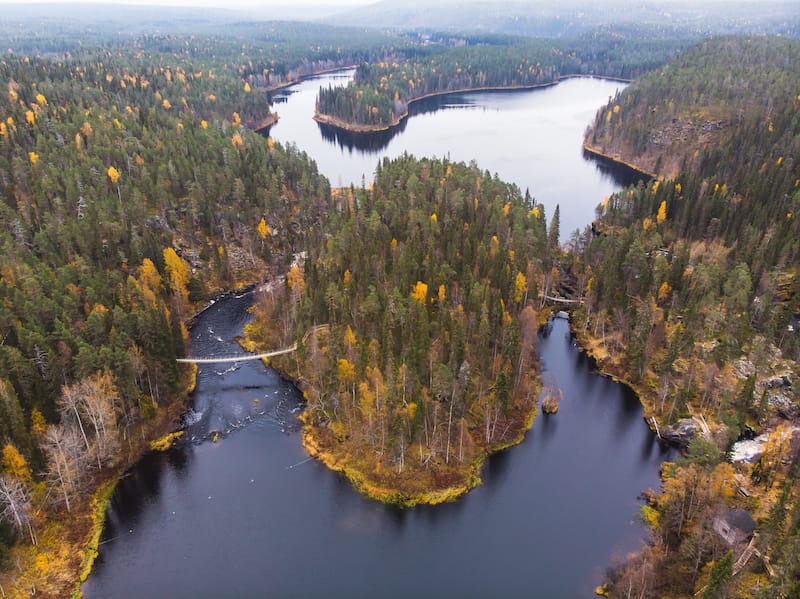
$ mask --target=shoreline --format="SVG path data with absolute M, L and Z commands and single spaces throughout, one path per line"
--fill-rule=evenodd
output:
M 270 100 L 268 105 L 271 107 L 271 94 L 282 90 L 317 76 L 340 71 L 357 68 L 357 65 L 345 65 L 316 71 L 302 76 L 292 81 L 272 86 L 266 86 L 262 88 Z M 279 122 L 279 113 L 272 112 L 263 119 L 256 121 L 247 124 L 249 129 L 257 133 L 270 128 Z
M 487 92 L 522 91 L 553 87 L 567 79 L 578 79 L 582 78 L 607 80 L 630 84 L 631 80 L 599 75 L 568 74 L 560 76 L 553 81 L 535 84 L 506 86 L 487 86 L 430 92 L 408 100 L 406 110 L 401 114 L 396 116 L 390 124 L 376 125 L 351 123 L 330 115 L 321 113 L 316 110 L 312 118 L 319 123 L 328 125 L 346 132 L 360 134 L 378 133 L 396 128 L 406 119 L 410 116 L 409 109 L 413 103 L 434 97 L 457 94 Z
M 77 550 L 83 556 L 69 595 L 73 598 L 80 598 L 82 594 L 82 585 L 90 576 L 99 552 L 100 540 L 105 527 L 108 506 L 119 482 L 142 458 L 148 451 L 163 451 L 152 446 L 153 441 L 170 437 L 171 443 L 181 430 L 179 426 L 180 418 L 187 408 L 196 385 L 197 377 L 197 365 L 191 365 L 191 372 L 180 392 L 171 403 L 164 407 L 164 412 L 156 423 L 149 427 L 144 434 L 140 435 L 141 441 L 138 448 L 127 461 L 116 466 L 114 470 L 108 477 L 101 481 L 88 498 L 86 504 L 88 508 L 82 517 L 91 519 L 92 524 L 86 535 L 86 542 Z M 186 320 L 185 324 L 191 328 L 199 316 L 218 301 L 230 295 L 251 292 L 264 282 L 264 278 L 231 290 L 218 293 L 209 299 Z
M 593 146 L 586 141 L 584 141 L 582 146 L 585 151 L 594 156 L 606 159 L 616 164 L 624 166 L 653 179 L 658 179 L 659 175 L 633 163 L 626 160 L 619 156 L 609 154 Z
M 505 86 L 490 86 L 437 91 L 428 93 L 408 100 L 405 112 L 395 117 L 394 122 L 383 125 L 375 125 L 350 123 L 333 116 L 321 113 L 315 110 L 315 114 L 312 118 L 319 123 L 327 124 L 338 129 L 352 133 L 375 133 L 390 130 L 400 125 L 402 121 L 409 117 L 409 108 L 413 103 L 434 97 L 455 94 L 496 91 L 522 91 L 557 86 L 561 78 L 551 82 L 527 85 Z
M 359 494 L 370 500 L 403 508 L 409 508 L 418 505 L 433 505 L 455 501 L 484 482 L 481 476 L 487 460 L 492 456 L 522 443 L 530 431 L 539 413 L 538 400 L 533 400 L 528 406 L 518 405 L 520 419 L 516 432 L 510 439 L 479 449 L 469 463 L 464 462 L 460 468 L 454 468 L 450 473 L 457 473 L 461 480 L 455 484 L 423 489 L 388 485 L 370 478 L 369 472 L 346 451 L 336 451 L 336 446 L 331 447 L 330 436 L 326 430 L 316 425 L 307 416 L 306 405 L 298 417 L 301 424 L 301 443 L 308 456 L 320 462 L 333 472 L 343 476 Z M 263 359 L 263 363 L 274 370 L 282 379 L 291 383 L 301 394 L 306 402 L 309 384 L 301 375 L 295 376 L 290 374 L 284 363 L 275 364 L 268 359 Z M 539 354 L 532 370 L 536 372 L 535 396 L 538 397 L 541 390 Z
M 345 477 L 355 490 L 368 499 L 403 508 L 409 508 L 419 505 L 436 505 L 456 500 L 483 483 L 481 476 L 487 460 L 492 456 L 522 443 L 530 431 L 539 412 L 538 402 L 534 402 L 526 414 L 519 433 L 508 441 L 479 451 L 471 463 L 464 466 L 464 481 L 458 484 L 421 491 L 407 491 L 402 488 L 383 485 L 372 480 L 360 469 L 348 463 L 347 456 L 342 457 L 322 447 L 323 443 L 313 434 L 321 432 L 301 415 L 299 419 L 303 423 L 302 436 L 302 444 L 309 457 L 319 461 L 332 471 Z
M 266 93 L 269 94 L 282 90 L 317 76 L 345 70 L 354 69 L 358 67 L 358 65 L 345 65 L 343 66 L 339 66 L 312 72 L 301 76 L 293 81 L 287 82 L 272 86 L 266 86 L 263 88 Z
M 2 573 L 3 596 L 14 597 L 28 596 L 28 589 L 34 589 L 43 596 L 81 598 L 82 586 L 92 572 L 105 526 L 108 506 L 119 481 L 133 468 L 150 448 L 150 440 L 175 429 L 191 395 L 195 372 L 182 374 L 180 391 L 149 420 L 143 420 L 131 425 L 126 432 L 130 444 L 118 463 L 108 466 L 97 474 L 89 490 L 76 501 L 71 512 L 51 512 L 37 527 L 38 544 L 15 547 L 18 568 Z
M 277 112 L 272 112 L 261 120 L 250 124 L 249 127 L 252 131 L 258 133 L 275 125 L 279 120 L 279 116 Z
M 466 470 L 465 483 L 432 491 L 422 494 L 406 495 L 399 489 L 388 489 L 369 482 L 359 470 L 347 467 L 347 463 L 322 450 L 313 435 L 313 427 L 303 422 L 302 443 L 309 456 L 319 460 L 331 470 L 341 474 L 365 497 L 385 503 L 407 507 L 422 504 L 435 505 L 443 502 L 454 501 L 482 483 L 481 473 L 488 458 L 522 442 L 530 430 L 539 411 L 537 402 L 533 402 L 525 416 L 518 434 L 507 442 L 480 451 Z M 91 573 L 97 554 L 100 539 L 105 525 L 107 508 L 117 484 L 150 448 L 149 444 L 151 440 L 176 430 L 176 420 L 186 408 L 196 381 L 196 368 L 186 385 L 175 399 L 165 409 L 158 423 L 148 428 L 145 439 L 133 458 L 118 466 L 116 471 L 106 480 L 101 482 L 87 500 L 86 516 L 95 522 L 85 544 L 80 545 L 82 560 L 73 582 L 71 596 L 80 598 L 82 584 Z M 488 87 L 432 92 L 409 101 L 409 106 L 416 101 L 443 95 L 487 91 L 520 91 L 557 86 L 562 79 L 579 78 L 622 80 L 594 75 L 565 75 L 552 82 L 525 86 Z M 235 293 L 251 292 L 265 281 L 263 279 L 244 286 L 215 294 L 185 322 L 190 327 L 199 315 L 222 298 Z M 393 128 L 410 115 L 407 110 L 392 126 L 354 130 L 317 117 L 327 117 L 332 121 L 338 120 L 327 115 L 314 115 L 314 120 L 356 133 L 376 132 Z M 342 66 L 311 73 L 296 80 L 266 90 L 271 93 L 323 74 L 345 70 L 353 67 Z M 582 351 L 593 358 L 603 376 L 610 376 L 632 389 L 641 403 L 641 393 L 627 382 L 605 372 L 599 361 L 576 334 Z M 649 176 L 655 176 L 625 161 L 605 154 L 584 143 L 584 150 L 622 164 Z M 278 113 L 272 113 L 251 128 L 257 132 L 278 123 Z M 293 381 L 302 392 L 302 388 L 287 372 L 279 371 L 280 375 Z
M 577 343 L 579 350 L 591 359 L 594 363 L 596 373 L 626 387 L 636 396 L 637 400 L 643 411 L 642 416 L 651 432 L 657 435 L 658 439 L 665 443 L 668 443 L 661 438 L 659 433 L 653 426 L 649 408 L 644 401 L 647 395 L 642 387 L 633 383 L 622 376 L 618 373 L 607 367 L 607 363 L 611 357 L 610 355 L 603 356 L 592 347 L 592 343 L 599 343 L 600 339 L 596 338 L 589 334 L 579 332 L 572 322 L 570 322 L 570 333 Z

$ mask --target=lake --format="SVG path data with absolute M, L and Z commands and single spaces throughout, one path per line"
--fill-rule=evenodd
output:
M 295 144 L 310 155 L 333 186 L 359 185 L 372 181 L 376 163 L 384 156 L 397 157 L 405 152 L 419 156 L 448 157 L 452 160 L 468 162 L 475 160 L 480 167 L 518 186 L 523 193 L 527 189 L 536 200 L 545 206 L 548 222 L 556 205 L 560 205 L 560 228 L 562 242 L 576 229 L 582 231 L 595 217 L 595 209 L 605 196 L 638 179 L 638 174 L 623 167 L 609 167 L 584 155 L 582 145 L 585 128 L 593 121 L 596 110 L 625 85 L 618 82 L 592 78 L 569 78 L 556 86 L 524 91 L 503 91 L 454 94 L 426 99 L 411 105 L 410 116 L 395 130 L 369 135 L 354 135 L 340 132 L 312 120 L 317 92 L 321 86 L 344 85 L 352 76 L 352 71 L 310 79 L 274 95 L 274 107 L 280 121 L 267 132 L 277 141 Z

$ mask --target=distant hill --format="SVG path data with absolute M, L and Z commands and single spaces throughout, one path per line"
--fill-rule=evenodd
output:
M 79 27 L 90 29 L 105 27 L 129 35 L 147 32 L 203 34 L 218 31 L 219 27 L 233 23 L 249 23 L 279 20 L 313 21 L 346 10 L 345 6 L 332 3 L 314 5 L 285 3 L 277 5 L 243 1 L 228 4 L 214 0 L 196 0 L 201 6 L 137 5 L 135 0 L 130 4 L 108 4 L 83 2 L 67 3 L 54 2 L 46 3 L 26 3 L 20 2 L 4 4 L 0 16 L 0 22 L 7 30 L 15 25 L 37 23 L 47 27 L 57 25 L 69 30 Z
M 739 33 L 777 33 L 795 37 L 800 35 L 800 3 L 795 0 L 754 2 L 723 2 L 719 1 L 693 2 L 650 2 L 633 4 L 620 0 L 598 3 L 568 1 L 526 2 L 512 1 L 506 2 L 438 0 L 434 3 L 421 0 L 413 0 L 401 4 L 391 0 L 384 0 L 374 4 L 345 11 L 325 20 L 331 24 L 407 29 L 433 29 L 459 31 L 486 31 L 538 37 L 572 37 L 583 34 L 601 25 L 634 23 L 645 25 L 654 25 L 686 34 Z

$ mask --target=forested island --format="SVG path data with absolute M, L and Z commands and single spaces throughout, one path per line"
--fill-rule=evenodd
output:
M 119 476 L 160 435 L 173 431 L 194 377 L 174 361 L 186 353 L 186 328 L 195 312 L 220 293 L 272 277 L 284 283 L 256 304 L 247 339 L 254 348 L 298 344 L 297 355 L 273 363 L 301 386 L 309 403 L 304 415 L 306 447 L 372 497 L 401 505 L 448 500 L 477 484 L 485 455 L 519 441 L 533 420 L 539 390 L 535 345 L 544 312 L 539 300 L 565 272 L 577 282 L 584 305 L 573 313 L 574 332 L 604 370 L 636 389 L 658 434 L 685 445 L 687 457 L 664 468 L 664 492 L 651 494 L 642 514 L 655 530 L 651 546 L 609 574 L 609 594 L 723 596 L 728 592 L 793 597 L 800 585 L 798 451 L 792 428 L 798 414 L 798 244 L 800 104 L 798 42 L 780 38 L 721 38 L 688 49 L 698 31 L 673 36 L 606 27 L 559 42 L 459 33 L 394 34 L 283 23 L 259 26 L 234 23 L 222 34 L 145 33 L 117 36 L 68 27 L 52 39 L 10 28 L 0 69 L 0 438 L 0 560 L 3 594 L 65 596 L 89 570 L 102 525 L 105 502 Z M 659 175 L 652 182 L 604 199 L 593 227 L 561 249 L 556 212 L 547 227 L 544 211 L 531 197 L 476 166 L 408 155 L 379 165 L 372 185 L 333 190 L 308 155 L 252 133 L 275 119 L 268 93 L 313 73 L 359 64 L 355 85 L 320 92 L 319 113 L 369 128 L 392 126 L 416 97 L 459 89 L 543 85 L 573 73 L 638 79 L 601 109 L 585 140 L 586 148 Z M 757 557 L 740 566 L 741 546 L 729 547 L 712 530 L 725 509 L 745 510 L 755 518 Z M 769 434 L 756 464 L 730 464 L 725 451 L 749 431 Z

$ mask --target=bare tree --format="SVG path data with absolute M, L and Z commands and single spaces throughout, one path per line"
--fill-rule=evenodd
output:
M 32 544 L 37 545 L 32 525 L 30 488 L 18 478 L 0 474 L 0 508 L 0 518 L 7 521 L 21 534 L 25 531 L 29 534 Z
M 62 422 L 74 421 L 78 428 L 88 454 L 94 454 L 98 469 L 115 455 L 119 445 L 117 434 L 117 409 L 119 405 L 119 394 L 108 371 L 96 373 L 71 385 L 64 385 L 59 403 L 62 413 Z M 84 420 L 90 424 L 94 434 L 91 443 L 84 427 Z
M 80 482 L 87 466 L 88 455 L 79 432 L 68 424 L 48 426 L 42 440 L 42 448 L 48 459 L 47 471 L 46 471 L 50 486 L 58 490 L 68 512 L 71 510 L 70 498 L 76 494 L 80 488 Z
M 68 422 L 74 422 L 77 426 L 88 454 L 90 451 L 90 446 L 79 411 L 79 407 L 81 402 L 80 394 L 77 383 L 73 385 L 64 385 L 62 388 L 62 393 L 58 400 L 58 404 L 64 424 Z M 100 465 L 98 461 L 98 469 Z
M 94 449 L 99 469 L 103 463 L 113 458 L 119 446 L 117 434 L 117 408 L 119 404 L 119 395 L 108 370 L 82 380 L 77 384 L 79 394 L 80 410 L 90 422 L 94 431 Z

